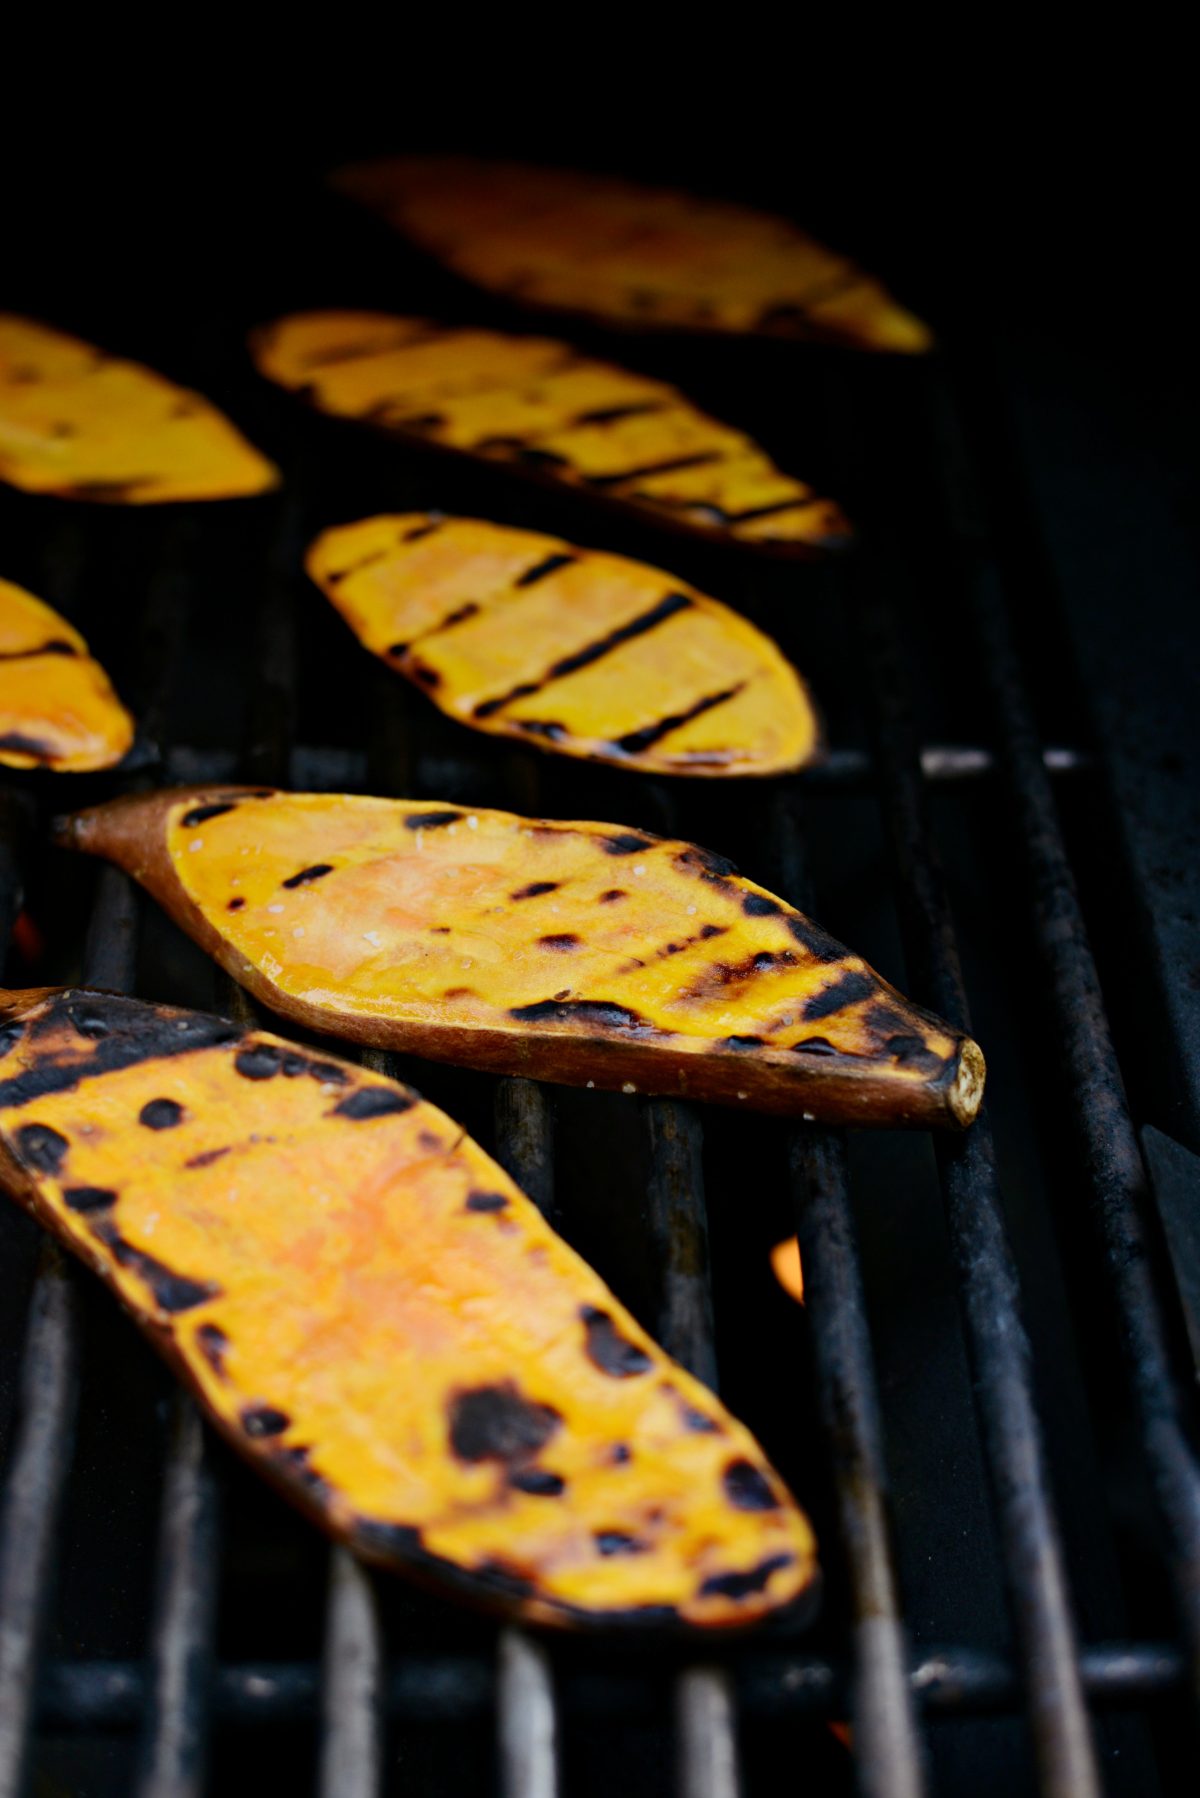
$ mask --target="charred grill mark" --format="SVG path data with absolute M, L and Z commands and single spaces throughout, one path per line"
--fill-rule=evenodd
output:
M 696 845 L 690 845 L 676 856 L 676 862 L 681 871 L 691 874 L 699 873 L 700 878 L 714 884 L 723 883 L 737 874 L 737 867 L 729 859 Z
M 681 996 L 685 1001 L 706 1001 L 722 994 L 726 989 L 742 987 L 754 981 L 759 975 L 796 965 L 796 958 L 788 949 L 781 952 L 758 951 L 740 963 L 713 962 L 700 973 L 692 984 Z
M 54 1176 L 59 1172 L 69 1149 L 68 1140 L 51 1126 L 34 1123 L 19 1128 L 14 1135 L 19 1158 L 25 1166 L 47 1176 Z
M 611 1465 L 627 1465 L 632 1459 L 632 1451 L 626 1443 L 618 1442 L 612 1446 L 608 1459 Z
M 642 753 L 688 723 L 738 696 L 744 688 L 746 682 L 739 682 L 734 686 L 703 697 L 681 712 L 670 715 L 614 740 L 611 747 L 624 754 L 633 755 Z
M 650 1370 L 653 1361 L 643 1350 L 621 1334 L 607 1311 L 591 1306 L 584 1306 L 579 1313 L 585 1327 L 585 1352 L 598 1370 L 614 1378 L 626 1378 L 638 1376 Z
M 628 483 L 664 474 L 673 473 L 720 462 L 723 458 L 717 452 L 711 451 L 671 459 L 655 464 L 648 464 L 635 468 L 603 475 L 586 477 L 588 484 L 599 489 L 617 488 Z
M 212 819 L 235 810 L 236 804 L 231 802 L 200 805 L 188 811 L 181 820 L 181 825 L 185 828 L 194 828 Z
M 646 1552 L 649 1545 L 634 1537 L 618 1530 L 594 1532 L 593 1537 L 597 1551 L 603 1557 L 637 1554 Z
M 576 415 L 571 422 L 572 427 L 581 426 L 600 425 L 622 421 L 631 417 L 648 415 L 660 412 L 666 409 L 666 402 L 659 400 L 654 400 L 598 409 Z
M 74 657 L 80 653 L 73 645 L 62 639 L 52 639 L 43 644 L 22 649 L 0 651 L 0 662 L 23 660 L 30 659 L 45 655 L 54 655 Z
M 622 899 L 627 896 L 626 890 L 613 888 L 605 891 L 599 895 L 599 902 L 605 904 L 613 903 Z
M 294 875 L 283 881 L 282 886 L 287 889 L 294 889 L 318 880 L 333 871 L 333 865 L 326 863 L 318 863 L 302 869 Z
M 110 1035 L 110 1024 L 99 1009 L 93 1006 L 68 1004 L 66 1008 L 68 1018 L 77 1034 L 92 1042 Z
M 767 1558 L 751 1570 L 713 1576 L 705 1580 L 699 1590 L 700 1597 L 725 1597 L 738 1600 L 763 1592 L 773 1574 L 792 1564 L 794 1557 L 789 1553 L 780 1553 Z
M 726 1495 L 733 1506 L 739 1510 L 759 1512 L 779 1509 L 779 1501 L 762 1473 L 748 1461 L 740 1459 L 729 1464 L 724 1471 L 722 1482 Z
M 791 1046 L 791 1052 L 797 1054 L 809 1054 L 819 1056 L 832 1056 L 842 1053 L 824 1036 L 814 1036 Z
M 286 1413 L 269 1406 L 247 1407 L 240 1412 L 240 1422 L 247 1436 L 256 1440 L 281 1435 L 289 1428 L 292 1420 Z
M 750 1050 L 763 1045 L 764 1039 L 757 1035 L 741 1035 L 733 1034 L 722 1038 L 723 1045 L 734 1050 Z
M 537 938 L 538 947 L 555 952 L 571 952 L 581 946 L 581 939 L 575 933 L 554 933 Z
M 445 827 L 458 822 L 463 815 L 459 810 L 434 810 L 409 815 L 404 821 L 405 828 L 412 831 Z
M 76 1089 L 81 1082 L 147 1062 L 232 1043 L 242 1036 L 237 1028 L 220 1020 L 199 1015 L 181 1016 L 111 996 L 102 1003 L 112 1022 L 111 1034 L 86 1058 L 47 1057 L 35 1067 L 0 1084 L 0 1107 L 20 1107 L 42 1097 Z M 64 1003 L 51 1002 L 44 1019 L 49 1027 L 70 1012 Z
M 121 1235 L 115 1223 L 107 1216 L 99 1215 L 92 1227 L 95 1235 L 110 1251 L 119 1265 L 134 1272 L 145 1282 L 158 1308 L 173 1316 L 190 1310 L 220 1295 L 221 1288 L 216 1283 L 195 1281 L 174 1271 L 151 1255 L 127 1242 Z
M 430 689 L 436 688 L 441 682 L 441 675 L 434 669 L 428 665 L 414 659 L 411 664 L 409 672 L 413 679 Z
M 140 1111 L 138 1120 L 141 1125 L 153 1131 L 160 1131 L 173 1128 L 180 1124 L 184 1115 L 183 1106 L 169 1098 L 157 1098 L 146 1103 Z
M 799 913 L 790 913 L 786 920 L 787 926 L 794 939 L 799 943 L 819 962 L 831 965 L 845 959 L 846 949 L 819 926 Z
M 457 607 L 437 622 L 410 640 L 393 644 L 385 652 L 390 658 L 402 659 L 407 656 L 418 643 L 422 644 L 480 613 L 481 607 L 478 602 L 470 601 Z
M 236 911 L 244 908 L 246 902 L 244 897 L 237 896 L 230 899 L 227 903 L 226 909 L 230 911 Z
M 0 751 L 7 750 L 11 752 L 53 761 L 56 752 L 53 746 L 46 741 L 21 732 L 11 731 L 0 735 Z
M 440 517 L 417 527 L 405 533 L 403 540 L 407 542 L 414 542 L 425 538 L 441 529 L 444 519 Z
M 598 1000 L 564 1000 L 551 999 L 510 1009 L 508 1015 L 520 1022 L 579 1022 L 607 1029 L 659 1034 L 654 1026 L 634 1010 L 614 1002 Z
M 466 1210 L 477 1213 L 495 1213 L 508 1208 L 509 1200 L 505 1194 L 494 1192 L 473 1192 L 468 1195 L 465 1205 Z
M 559 889 L 561 883 L 556 881 L 535 881 L 511 894 L 511 900 L 518 901 L 534 898 Z
M 742 904 L 743 912 L 748 916 L 757 917 L 781 914 L 782 908 L 778 902 L 765 895 L 754 893 L 747 893 L 743 899 Z
M 20 1021 L 10 1021 L 0 1026 L 0 1055 L 7 1054 L 21 1041 L 25 1033 L 25 1026 Z
M 186 1169 L 197 1170 L 210 1166 L 230 1152 L 229 1145 L 202 1152 L 188 1159 L 184 1164 Z
M 499 1384 L 475 1388 L 454 1395 L 449 1414 L 449 1441 L 453 1454 L 468 1465 L 492 1460 L 507 1465 L 519 1464 L 533 1458 L 551 1439 L 562 1425 L 562 1415 L 554 1408 L 529 1400 L 511 1380 Z
M 364 1121 L 384 1116 L 401 1114 L 412 1108 L 417 1100 L 407 1094 L 393 1089 L 382 1087 L 364 1087 L 349 1095 L 338 1104 L 331 1115 L 344 1117 L 352 1121 Z
M 600 840 L 600 846 L 607 855 L 614 856 L 623 856 L 654 848 L 654 844 L 651 839 L 632 833 L 622 833 L 614 836 L 605 837 Z
M 693 602 L 683 594 L 670 594 L 655 606 L 588 645 L 554 662 L 544 674 L 534 681 L 519 683 L 504 694 L 482 702 L 474 708 L 473 715 L 481 720 L 491 717 L 517 700 L 541 691 L 556 681 L 599 661 L 619 647 L 646 634 L 675 615 L 691 607 Z
M 569 734 L 564 725 L 554 721 L 514 720 L 515 727 L 528 735 L 542 737 L 551 742 L 560 741 Z
M 877 983 L 869 974 L 853 971 L 848 971 L 806 1002 L 802 1015 L 805 1022 L 817 1021 L 829 1017 L 850 1006 L 872 996 L 877 990 Z
M 328 1503 L 332 1490 L 328 1481 L 310 1465 L 310 1451 L 307 1445 L 283 1448 L 271 1447 L 272 1458 L 279 1469 L 313 1499 L 324 1505 Z
M 735 513 L 724 512 L 725 521 L 730 524 L 745 523 L 793 511 L 811 508 L 818 503 L 818 495 L 811 494 L 806 496 L 749 509 Z
M 241 1050 L 234 1058 L 234 1068 L 239 1075 L 251 1081 L 261 1081 L 273 1078 L 283 1070 L 284 1052 L 271 1044 L 255 1044 Z
M 720 1433 L 719 1425 L 709 1415 L 685 1404 L 682 1407 L 682 1416 L 686 1428 L 692 1433 L 711 1434 Z
M 225 1356 L 229 1346 L 229 1339 L 223 1330 L 214 1323 L 204 1322 L 195 1331 L 195 1341 L 200 1353 L 206 1362 L 219 1377 L 225 1377 Z
M 80 1186 L 63 1189 L 63 1200 L 70 1210 L 82 1214 L 94 1213 L 111 1210 L 115 1206 L 118 1195 L 114 1190 L 91 1186 Z
M 560 1476 L 545 1469 L 533 1467 L 509 1474 L 508 1483 L 510 1487 L 528 1495 L 540 1497 L 559 1497 L 566 1488 L 566 1481 Z
M 552 574 L 562 567 L 571 565 L 579 559 L 575 555 L 568 553 L 552 553 L 517 577 L 513 584 L 517 588 L 525 588 L 533 585 Z

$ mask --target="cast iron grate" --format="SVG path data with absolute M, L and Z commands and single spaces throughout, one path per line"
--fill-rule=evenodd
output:
M 374 1579 L 267 1498 L 208 1435 L 124 1326 L 22 1218 L 4 1212 L 4 1485 L 0 1521 L 0 1798 L 27 1788 L 166 1795 L 252 1791 L 269 1777 L 331 1797 L 498 1788 L 516 1798 L 624 1790 L 717 1798 L 768 1791 L 782 1753 L 819 1789 L 887 1797 L 1034 1789 L 1060 1798 L 1179 1789 L 1180 1694 L 1200 1688 L 1200 1488 L 1175 1316 L 1060 815 L 1089 824 L 1098 798 L 1085 751 L 1042 747 L 1034 714 L 1075 742 L 1079 721 L 1026 656 L 1029 623 L 999 582 L 995 523 L 1014 495 L 976 490 L 957 408 L 969 358 L 899 368 L 753 347 L 630 346 L 630 359 L 678 376 L 849 502 L 866 527 L 863 551 L 840 569 L 763 567 L 590 513 L 576 502 L 355 439 L 258 388 L 238 354 L 240 331 L 276 310 L 344 294 L 265 260 L 246 274 L 246 311 L 197 334 L 118 342 L 221 398 L 285 464 L 281 500 L 172 515 L 101 514 L 3 496 L 5 569 L 76 618 L 137 708 L 163 760 L 132 780 L 227 778 L 441 797 L 550 815 L 606 817 L 703 841 L 799 900 L 925 1004 L 976 1029 L 992 1061 L 991 1113 L 961 1142 L 858 1138 L 659 1101 L 605 1097 L 386 1061 L 467 1122 L 677 1356 L 727 1393 L 817 1517 L 829 1581 L 819 1622 L 688 1655 L 532 1637 Z M 752 612 L 802 665 L 828 708 L 833 754 L 820 769 L 758 789 L 634 781 L 457 732 L 356 649 L 300 574 L 301 548 L 327 521 L 430 504 L 518 521 L 658 561 Z M 115 789 L 101 780 L 8 784 L 4 792 L 0 911 L 6 939 L 28 890 L 12 981 L 68 979 L 236 1012 L 246 1003 L 113 872 L 67 862 L 43 849 L 48 812 Z M 314 216 L 329 268 L 351 247 L 356 296 L 373 303 L 491 313 L 360 228 Z M 803 1314 L 772 1286 L 766 1251 L 794 1227 L 807 1282 Z M 104 339 L 106 320 L 63 320 Z

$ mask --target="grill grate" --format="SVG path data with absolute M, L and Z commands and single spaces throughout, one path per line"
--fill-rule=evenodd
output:
M 677 1785 L 686 1798 L 766 1792 L 775 1748 L 808 1758 L 815 1788 L 908 1798 L 927 1792 L 1039 1790 L 1054 1797 L 1170 1789 L 1178 1694 L 1200 1683 L 1200 1485 L 1148 1216 L 1146 1181 L 1053 791 L 1092 793 L 1096 768 L 1083 748 L 1043 748 L 957 421 L 958 363 L 898 369 L 786 358 L 796 392 L 819 418 L 805 443 L 760 351 L 722 348 L 723 378 L 692 348 L 657 351 L 729 414 L 760 412 L 766 439 L 880 524 L 877 538 L 849 571 L 745 570 L 709 550 L 655 539 L 469 469 L 448 472 L 294 417 L 225 358 L 193 375 L 279 450 L 290 479 L 285 498 L 233 515 L 95 518 L 5 497 L 2 517 L 27 583 L 80 619 L 165 754 L 165 774 L 463 797 L 534 813 L 616 818 L 727 848 L 894 972 L 893 904 L 913 997 L 965 1025 L 968 990 L 1012 899 L 1047 971 L 1043 1018 L 1061 1055 L 1028 1154 L 1082 1170 L 1108 1282 L 1071 1351 L 1088 1364 L 1092 1331 L 1115 1328 L 1128 1359 L 1133 1455 L 1158 1505 L 1162 1583 L 1177 1608 L 1129 1640 L 1107 1579 L 1113 1552 L 1060 1496 L 1071 1488 L 1048 1416 L 1085 1410 L 1081 1392 L 1054 1393 L 1044 1283 L 1029 1272 L 1039 1241 L 997 1169 L 1024 1179 L 1007 1085 L 1023 1045 L 999 1041 L 988 1121 L 931 1156 L 920 1139 L 860 1141 L 656 1100 L 625 1102 L 385 1060 L 465 1120 L 679 1358 L 712 1384 L 717 1374 L 818 1517 L 829 1578 L 825 1616 L 809 1635 L 783 1628 L 698 1660 L 498 1630 L 379 1581 L 268 1506 L 259 1531 L 249 1485 L 181 1398 L 136 1469 L 142 1518 L 162 1494 L 151 1578 L 114 1629 L 74 1617 L 65 1545 L 93 1360 L 115 1381 L 141 1355 L 116 1324 L 97 1327 L 80 1275 L 13 1218 L 14 1266 L 36 1264 L 23 1324 L 0 1519 L 0 1798 L 16 1798 L 35 1766 L 89 1766 L 89 1789 L 158 1798 L 255 1788 L 264 1767 L 295 1768 L 328 1798 L 478 1788 L 492 1778 L 509 1798 L 591 1792 L 621 1776 L 632 1796 Z M 437 500 L 453 509 L 515 519 L 663 562 L 765 619 L 828 700 L 835 751 L 822 767 L 753 794 L 669 789 L 468 740 L 338 635 L 298 573 L 301 546 L 327 521 Z M 69 894 L 41 851 L 45 786 L 12 780 L 0 808 L 0 925 L 13 926 L 23 878 L 55 927 L 45 974 L 250 1014 L 114 871 L 75 867 Z M 983 1520 L 974 1442 L 947 1469 L 945 1543 L 923 1518 L 913 1470 L 944 1459 L 944 1435 L 914 1459 L 901 1438 L 921 1425 L 893 1375 L 897 1343 L 920 1357 L 919 1294 L 888 1280 L 901 1194 L 932 1242 L 939 1181 L 960 1334 L 916 1393 L 927 1397 L 945 1374 L 947 1429 L 970 1429 L 952 1391 L 966 1353 L 994 1525 Z M 804 1320 L 742 1280 L 763 1235 L 741 1188 L 752 1181 L 779 1222 L 790 1194 L 807 1279 Z M 936 1647 L 911 1589 L 937 1618 L 964 1614 L 913 1572 L 937 1546 L 981 1598 L 978 1630 Z M 381 304 L 424 283 L 442 301 L 435 277 L 384 259 L 375 270 Z M 980 898 L 997 853 L 1019 861 L 1023 883 Z M 960 727 L 987 692 L 991 743 L 955 743 Z M 248 1612 L 266 1595 L 280 1616 L 270 1653 Z M 931 567 L 936 591 L 927 611 L 906 589 L 912 569 Z M 949 1537 L 959 1525 L 979 1538 L 976 1561 L 956 1561 Z M 284 1654 L 293 1575 L 307 1619 Z M 1120 1528 L 1115 1552 L 1127 1584 L 1139 1564 Z M 916 660 L 943 697 L 934 705 L 909 675 Z M 891 885 L 880 881 L 879 827 L 890 841 Z M 1077 1537 L 1106 1546 L 1081 1573 Z M 849 1719 L 849 1753 L 822 1727 Z M 960 950 L 950 899 L 972 920 Z M 274 1529 L 292 1532 L 278 1564 L 269 1557 Z M 132 626 L 121 583 L 146 599 Z M 1009 1016 L 988 991 L 988 1022 Z M 999 838 L 980 854 L 972 828 Z

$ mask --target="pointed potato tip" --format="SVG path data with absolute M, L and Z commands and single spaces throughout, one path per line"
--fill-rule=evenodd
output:
M 948 1094 L 949 1107 L 957 1124 L 965 1129 L 973 1122 L 981 1106 L 986 1079 L 986 1063 L 982 1051 L 974 1041 L 968 1038 L 961 1045 L 956 1073 Z

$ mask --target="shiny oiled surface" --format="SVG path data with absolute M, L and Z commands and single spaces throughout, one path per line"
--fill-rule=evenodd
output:
M 508 813 L 361 797 L 207 787 L 127 799 L 64 820 L 61 842 L 110 857 L 139 878 L 185 928 L 264 1001 L 301 1020 L 383 1046 L 400 1046 L 438 1058 L 596 1085 L 670 1092 L 867 1123 L 969 1123 L 982 1090 L 982 1058 L 973 1044 L 909 1002 L 816 925 L 703 849 L 606 824 L 532 821 Z
M 930 329 L 896 302 L 878 280 L 784 219 L 747 206 L 591 173 L 456 156 L 402 156 L 349 166 L 334 176 L 335 187 L 383 217 L 458 273 L 491 291 L 525 305 L 558 309 L 637 329 L 669 328 L 810 338 L 868 350 L 919 353 L 932 347 Z
M 584 355 L 564 341 L 438 324 L 429 320 L 377 312 L 334 310 L 291 314 L 252 333 L 250 349 L 260 372 L 318 409 L 412 441 L 502 463 L 516 472 L 629 506 L 667 525 L 765 550 L 804 555 L 842 547 L 851 531 L 837 504 L 778 468 L 751 437 L 698 411 L 675 387 Z
M 115 504 L 222 499 L 258 493 L 278 485 L 279 473 L 210 401 L 140 364 L 118 358 L 39 321 L 0 312 L 0 479 L 24 491 Z
M 815 1578 L 813 1535 L 752 1438 L 705 1388 L 663 1354 L 501 1169 L 446 1116 L 395 1082 L 223 1020 L 83 990 L 0 994 L 0 1176 L 18 1198 L 103 1277 L 245 1455 L 332 1530 L 372 1557 L 524 1617 L 562 1624 L 740 1625 L 795 1599 Z
M 718 776 L 770 774 L 802 766 L 818 749 L 819 723 L 803 682 L 772 641 L 741 616 L 663 571 L 619 556 L 578 548 L 558 538 L 475 520 L 412 513 L 372 518 L 324 532 L 309 550 L 306 568 L 367 648 L 414 681 L 441 709 L 459 722 L 558 752 L 660 773 Z
M 85 639 L 55 610 L 16 584 L 0 578 L 0 764 L 20 768 L 46 767 L 63 771 L 81 771 L 109 767 L 123 758 L 133 742 L 134 722 L 119 701 L 103 668 L 89 655 Z

